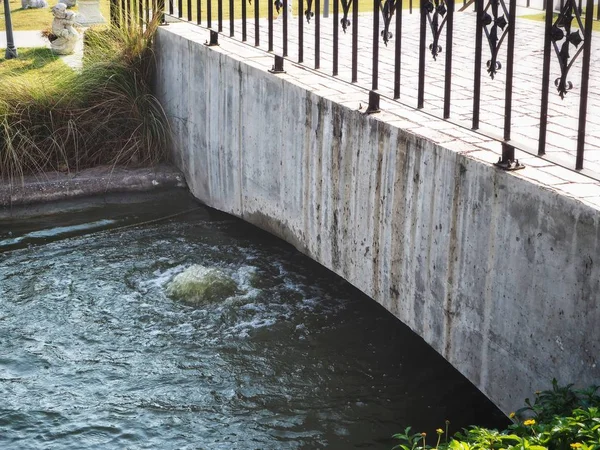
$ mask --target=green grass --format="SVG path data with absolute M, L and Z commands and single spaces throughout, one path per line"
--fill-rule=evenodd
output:
M 52 16 L 49 8 L 23 10 L 21 7 L 21 0 L 10 0 L 11 12 L 11 16 L 14 30 L 42 30 L 50 27 Z M 359 12 L 368 12 L 373 10 L 373 0 L 358 0 L 358 6 Z M 109 0 L 100 0 L 100 8 L 103 16 L 108 22 L 110 15 L 110 5 Z M 236 19 L 241 19 L 241 0 L 234 0 L 234 15 Z M 223 20 L 229 20 L 229 0 L 223 0 Z M 267 9 L 268 7 L 266 1 L 262 0 L 260 4 L 260 16 L 266 18 L 268 13 Z M 212 0 L 212 10 L 211 14 L 212 20 L 216 21 L 218 17 L 217 6 L 217 0 Z M 254 18 L 254 4 L 247 3 L 247 15 L 249 19 Z M 196 0 L 192 0 L 192 19 L 195 20 L 197 7 Z M 206 20 L 206 0 L 202 0 L 202 21 Z M 5 29 L 4 15 L 3 10 L 0 14 L 0 31 Z M 183 9 L 182 7 L 183 18 L 187 18 L 187 0 L 183 0 Z M 294 0 L 293 14 L 298 16 L 298 0 Z M 409 0 L 403 0 L 403 9 L 409 8 Z M 413 0 L 413 8 L 418 9 L 418 0 Z M 333 14 L 333 0 L 330 0 L 330 14 Z M 177 0 L 174 0 L 174 8 L 177 9 Z M 324 0 L 321 0 L 321 9 L 323 9 Z M 340 15 L 343 13 L 340 1 Z M 166 7 L 168 10 L 168 0 L 165 0 Z M 50 0 L 49 5 L 54 4 L 54 0 Z M 274 16 L 277 17 L 277 13 L 274 8 Z M 77 11 L 77 6 L 72 10 Z M 306 0 L 304 3 L 306 9 Z
M 156 27 L 154 22 L 143 32 L 137 27 L 122 29 L 103 27 L 89 29 L 86 35 L 86 50 L 81 72 L 75 72 L 65 65 L 47 49 L 22 50 L 19 58 L 12 60 L 0 60 L 0 179 L 17 179 L 27 174 L 51 171 L 74 171 L 99 165 L 151 165 L 164 159 L 169 139 L 168 125 L 161 106 L 151 93 L 150 85 L 153 59 L 151 43 Z
M 55 4 L 58 0 L 48 0 L 49 7 L 37 9 L 21 9 L 21 0 L 9 0 L 13 28 L 15 31 L 36 30 L 41 30 L 50 28 L 53 17 L 49 8 Z M 100 9 L 105 19 L 109 21 L 109 0 L 100 0 Z M 0 31 L 5 30 L 5 20 L 4 9 L 0 7 Z M 74 7 L 72 11 L 77 11 L 78 7 Z
M 545 20 L 545 13 L 539 13 L 541 14 L 528 15 L 520 17 L 523 19 L 526 19 L 544 22 Z M 592 29 L 595 31 L 600 31 L 600 22 L 596 20 L 595 20 L 591 23 L 593 23 Z M 553 15 L 553 19 L 554 21 L 558 17 L 558 13 L 554 13 Z M 585 19 L 583 15 L 582 18 L 582 22 L 585 22 Z M 573 21 L 573 25 L 577 22 Z
M 359 13 L 369 12 L 373 10 L 373 0 L 358 0 L 358 7 Z M 234 19 L 242 19 L 241 8 L 241 0 L 234 0 Z M 268 16 L 268 3 L 264 0 L 259 0 L 260 12 L 260 17 L 265 18 Z M 216 21 L 218 17 L 217 7 L 218 3 L 217 0 L 211 0 L 211 20 Z M 224 21 L 229 19 L 229 0 L 223 0 L 222 6 L 223 18 Z M 254 16 L 254 3 L 246 3 L 247 11 L 247 16 L 250 21 Z M 192 17 L 192 21 L 196 21 L 196 13 L 197 9 L 196 0 L 191 0 Z M 187 0 L 183 0 L 182 9 L 182 18 L 187 20 Z M 207 0 L 202 0 L 202 21 L 206 21 L 206 8 Z M 292 8 L 294 16 L 298 16 L 298 0 L 294 0 Z M 330 0 L 329 10 L 330 18 L 333 14 L 333 4 L 334 0 Z M 404 9 L 409 8 L 410 0 L 402 0 Z M 175 14 L 177 9 L 177 0 L 174 0 L 173 6 Z M 413 0 L 413 8 L 418 8 L 418 0 Z M 339 4 L 339 12 L 341 17 L 343 13 L 341 2 Z M 321 12 L 323 12 L 324 0 L 321 0 Z M 274 7 L 274 17 L 277 18 L 278 14 Z M 304 0 L 304 10 L 307 6 L 307 0 Z M 313 0 L 312 11 L 315 12 L 315 5 Z M 168 11 L 168 0 L 165 0 L 166 8 Z M 349 10 L 349 17 L 352 13 L 352 9 Z M 280 14 L 284 13 L 281 10 Z

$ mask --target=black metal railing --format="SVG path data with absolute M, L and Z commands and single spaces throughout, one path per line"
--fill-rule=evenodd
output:
M 168 0 L 167 8 L 162 0 L 111 0 L 111 19 L 116 23 L 128 23 L 137 18 L 140 22 L 159 13 L 215 29 L 213 1 L 217 1 L 216 26 L 218 33 L 223 33 L 224 3 L 228 6 L 228 36 L 236 38 L 241 28 L 241 41 L 246 43 L 253 32 L 253 45 L 283 57 L 289 57 L 290 46 L 294 44 L 294 60 L 301 64 L 310 64 L 315 70 L 330 71 L 331 76 L 344 80 L 340 72 L 340 52 L 348 48 L 350 56 L 348 83 L 359 83 L 359 71 L 364 84 L 367 64 L 359 60 L 359 19 L 372 29 L 366 33 L 361 29 L 364 39 L 370 32 L 370 77 L 367 114 L 379 111 L 380 84 L 384 83 L 392 89 L 391 99 L 399 101 L 403 88 L 416 89 L 416 107 L 446 119 L 453 119 L 453 59 L 455 15 L 464 13 L 456 11 L 455 0 L 420 0 L 419 8 L 417 81 L 416 88 L 402 77 L 403 64 L 409 55 L 405 50 L 405 43 L 413 36 L 403 36 L 403 7 L 407 6 L 410 14 L 413 10 L 413 0 L 373 0 L 372 6 L 361 14 L 358 0 L 332 0 L 333 18 L 328 17 L 329 11 L 322 11 L 321 0 L 297 0 L 298 6 L 296 10 L 297 29 L 290 29 L 290 0 L 238 0 L 176 0 Z M 510 171 L 523 167 L 515 158 L 515 147 L 531 151 L 531 144 L 523 145 L 513 136 L 513 113 L 516 25 L 516 0 L 463 0 L 461 11 L 471 14 L 474 28 L 472 36 L 460 36 L 462 47 L 466 39 L 472 42 L 473 85 L 468 97 L 473 101 L 468 127 L 486 135 L 487 130 L 482 130 L 482 84 L 496 83 L 503 100 L 498 112 L 503 118 L 502 124 L 495 123 L 495 132 L 487 133 L 502 143 L 502 152 L 497 166 Z M 562 0 L 559 14 L 553 14 L 554 0 L 545 0 L 546 11 L 543 41 L 539 49 L 543 56 L 538 120 L 537 155 L 547 157 L 548 107 L 551 96 L 563 98 L 575 87 L 568 74 L 576 62 L 580 66 L 579 100 L 574 168 L 581 171 L 584 166 L 592 33 L 594 14 L 600 19 L 600 6 L 594 10 L 594 0 Z M 440 102 L 426 106 L 427 70 L 434 66 L 443 70 L 439 93 Z M 308 29 L 314 40 L 309 62 L 305 61 Z M 274 16 L 276 12 L 281 19 L 277 20 L 282 44 L 275 43 Z M 392 77 L 389 70 L 383 76 L 380 72 L 380 62 L 393 66 Z M 321 34 L 325 24 L 331 32 L 331 38 L 323 39 Z M 551 89 L 550 78 L 555 75 L 555 90 Z M 388 60 L 382 61 L 381 49 L 385 49 Z M 215 43 L 218 37 L 215 33 L 210 42 Z M 322 69 L 322 62 L 326 62 L 329 69 Z M 463 95 L 466 87 L 461 84 L 460 90 Z M 551 68 L 553 64 L 558 67 L 558 73 Z M 290 40 L 290 30 L 295 36 Z M 346 37 L 351 34 L 351 43 Z

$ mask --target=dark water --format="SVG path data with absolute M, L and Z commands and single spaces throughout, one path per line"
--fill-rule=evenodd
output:
M 416 336 L 374 302 L 286 244 L 242 222 L 199 205 L 179 191 L 152 197 L 114 197 L 58 206 L 64 213 L 28 209 L 35 217 L 0 220 L 0 449 L 390 449 L 395 443 L 389 436 L 409 425 L 432 435 L 449 418 L 453 431 L 469 424 L 504 425 L 504 418 L 477 390 Z M 221 303 L 196 308 L 172 301 L 164 294 L 165 283 L 192 263 L 219 268 L 237 280 L 242 293 Z M 194 208 L 183 215 L 141 226 L 125 227 Z M 258 277 L 258 287 L 248 281 Z

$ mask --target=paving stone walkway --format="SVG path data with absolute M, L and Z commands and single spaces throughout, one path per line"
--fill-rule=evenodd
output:
M 517 17 L 513 87 L 512 140 L 518 147 L 536 154 L 539 132 L 541 97 L 544 22 Z M 580 55 L 570 71 L 568 78 L 573 84 L 573 88 L 562 100 L 552 82 L 561 75 L 558 60 L 553 52 L 551 67 L 549 104 L 548 109 L 547 156 L 566 167 L 575 168 L 575 161 L 582 59 Z M 475 30 L 476 14 L 471 10 L 455 13 L 452 76 L 452 99 L 450 120 L 470 129 L 473 109 Z M 584 170 L 600 177 L 600 77 L 595 76 L 600 68 L 600 33 L 593 32 Z M 487 75 L 485 65 L 482 69 L 480 131 L 500 137 L 503 133 L 504 116 L 506 41 L 501 48 L 498 58 L 503 67 L 493 80 Z M 402 31 L 401 95 L 399 102 L 417 108 L 419 24 L 419 15 L 404 9 Z M 435 116 L 442 117 L 445 73 L 444 61 L 445 54 L 443 49 L 436 61 L 427 52 L 425 90 L 425 111 Z M 358 70 L 358 85 L 370 90 L 372 73 L 372 14 L 359 15 Z M 378 91 L 384 96 L 393 98 L 394 50 L 393 40 L 387 47 L 380 40 L 379 77 Z M 321 18 L 321 52 L 319 73 L 332 74 L 333 30 L 333 14 L 327 18 Z M 339 49 L 339 79 L 351 82 L 351 51 L 352 39 L 350 28 L 345 35 L 340 28 Z M 315 18 L 308 24 L 304 20 L 304 65 L 314 69 Z M 288 59 L 293 62 L 298 58 L 298 23 L 296 17 L 288 22 Z M 274 54 L 282 55 L 282 18 L 274 22 Z M 267 19 L 260 19 L 260 46 L 266 50 L 268 39 Z M 249 18 L 247 24 L 247 44 L 254 44 L 254 20 Z M 242 25 L 240 20 L 234 23 L 235 39 L 241 39 Z M 489 48 L 484 35 L 483 64 L 489 59 Z M 229 21 L 223 21 L 223 36 L 229 36 Z M 519 9 L 518 13 L 534 14 L 535 10 Z M 433 40 L 428 29 L 427 45 Z M 389 30 L 395 35 L 395 27 L 393 22 Z M 439 42 L 445 48 L 445 36 Z

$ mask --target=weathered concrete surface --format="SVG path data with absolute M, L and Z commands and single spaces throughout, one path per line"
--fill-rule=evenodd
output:
M 220 49 L 199 44 L 207 38 L 188 28 L 175 25 L 159 30 L 157 42 L 157 90 L 175 131 L 175 160 L 185 174 L 192 193 L 206 204 L 240 217 L 279 236 L 358 287 L 407 324 L 475 384 L 506 413 L 516 408 L 535 390 L 549 387 L 552 378 L 583 385 L 600 381 L 600 332 L 600 214 L 597 208 L 531 180 L 550 175 L 531 167 L 515 174 L 496 170 L 489 162 L 498 158 L 474 133 L 444 128 L 448 123 L 408 110 L 369 116 L 347 106 L 357 91 L 345 83 L 336 94 L 336 80 L 326 79 L 325 98 L 301 76 L 307 72 L 288 63 L 284 77 L 267 73 L 273 57 L 263 58 L 249 47 L 229 47 L 222 37 Z M 585 192 L 599 187 L 592 183 L 583 187 Z M 448 133 L 462 137 L 449 140 Z
M 165 165 L 159 165 L 154 167 L 130 169 L 105 166 L 84 170 L 75 174 L 54 172 L 30 176 L 10 182 L 0 182 L 0 207 L 45 202 L 117 192 L 135 192 L 185 186 L 185 180 L 181 172 L 173 166 Z

